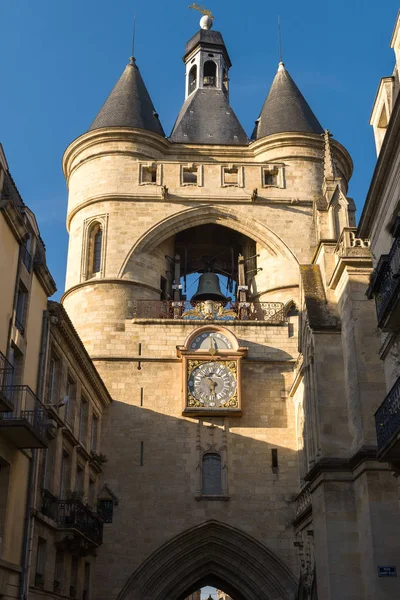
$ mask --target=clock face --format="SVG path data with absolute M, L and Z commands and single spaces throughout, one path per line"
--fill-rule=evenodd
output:
M 237 373 L 236 364 L 233 360 L 226 363 L 218 361 L 207 362 L 195 361 L 189 361 L 189 369 L 192 368 L 189 374 L 188 384 L 189 406 L 215 408 L 228 407 L 233 408 L 237 407 Z
M 225 350 L 232 349 L 232 344 L 225 335 L 217 331 L 203 331 L 193 340 L 190 346 L 190 349 L 195 350 Z

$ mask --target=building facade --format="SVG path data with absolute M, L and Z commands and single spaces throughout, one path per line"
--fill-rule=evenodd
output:
M 385 371 L 385 391 L 377 404 L 376 421 L 377 439 L 380 459 L 389 462 L 394 472 L 398 474 L 400 420 L 398 414 L 400 388 L 399 351 L 399 288 L 398 284 L 399 266 L 399 189 L 400 153 L 399 149 L 400 111 L 399 82 L 400 52 L 400 15 L 398 17 L 391 40 L 391 46 L 395 55 L 395 66 L 392 76 L 382 78 L 376 96 L 371 118 L 377 150 L 378 158 L 359 226 L 360 235 L 370 237 L 374 268 L 368 292 L 369 298 L 374 298 L 375 302 L 378 327 L 381 332 L 379 354 Z
M 229 103 L 230 58 L 220 33 L 211 29 L 212 19 L 203 17 L 200 30 L 188 42 L 184 57 L 186 68 L 185 100 L 170 137 L 166 136 L 133 57 L 88 131 L 71 143 L 64 155 L 63 166 L 69 190 L 67 224 L 70 237 L 64 307 L 114 401 L 103 417 L 103 449 L 108 458 L 102 477 L 120 503 L 95 560 L 95 600 L 177 600 L 207 584 L 224 590 L 236 600 L 313 598 L 389 600 L 400 595 L 398 579 L 380 577 L 379 567 L 399 563 L 398 493 L 390 466 L 377 458 L 374 407 L 381 402 L 385 381 L 374 309 L 366 294 L 372 269 L 368 237 L 356 232 L 354 202 L 346 195 L 353 164 L 345 148 L 323 129 L 282 62 L 249 140 Z M 221 277 L 225 277 L 226 293 L 220 290 Z
M 107 484 L 99 485 L 99 477 L 107 458 L 101 451 L 101 433 L 103 413 L 111 402 L 110 396 L 85 350 L 68 316 L 62 306 L 55 302 L 49 302 L 45 317 L 43 344 L 45 351 L 45 361 L 43 398 L 51 425 L 47 430 L 47 449 L 39 452 L 33 488 L 34 494 L 31 526 L 30 597 L 38 599 L 65 597 L 93 600 L 93 574 L 97 551 L 102 543 L 104 533 L 112 520 L 113 510 L 118 501 Z
M 46 433 L 48 420 L 41 393 L 41 347 L 42 317 L 47 305 L 47 298 L 55 292 L 55 285 L 46 265 L 45 251 L 34 215 L 24 203 L 11 176 L 3 150 L 0 145 L 0 237 L 1 241 L 0 268 L 1 291 L 0 298 L 0 595 L 5 599 L 22 597 L 26 590 L 29 559 L 29 552 L 27 544 L 27 523 L 37 448 L 45 449 L 48 444 Z
M 118 500 L 106 483 L 99 484 L 99 475 L 107 458 L 101 451 L 101 435 L 102 415 L 111 402 L 111 398 L 61 304 L 47 301 L 57 288 L 46 265 L 45 249 L 34 215 L 24 203 L 10 174 L 4 153 L 0 145 L 0 275 L 2 283 L 0 298 L 0 596 L 6 600 L 17 598 L 57 598 L 63 597 L 90 599 L 95 557 Z

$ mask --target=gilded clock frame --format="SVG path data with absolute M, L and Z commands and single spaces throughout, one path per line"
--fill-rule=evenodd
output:
M 238 340 L 227 328 L 210 324 L 196 329 L 187 338 L 184 345 L 177 347 L 178 356 L 182 358 L 182 397 L 183 401 L 182 414 L 185 416 L 242 416 L 241 372 L 242 360 L 247 355 L 247 348 L 239 347 Z M 199 401 L 190 393 L 189 386 L 189 379 L 193 370 L 202 364 L 216 362 L 223 364 L 235 375 L 236 383 L 236 391 L 227 402 L 228 406 L 218 407 L 214 408 L 208 407 L 203 407 Z M 191 349 L 191 345 L 194 339 L 203 333 L 212 331 L 223 334 L 231 343 L 232 348 L 219 350 L 213 349 L 199 349 L 195 350 Z

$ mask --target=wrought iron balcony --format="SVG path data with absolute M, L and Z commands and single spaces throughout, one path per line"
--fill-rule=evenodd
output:
M 400 460 L 400 379 L 399 377 L 376 412 L 375 415 L 377 438 L 379 453 L 381 457 L 385 456 L 389 460 Z
M 46 437 L 46 432 L 48 424 L 47 410 L 30 388 L 29 386 L 20 386 L 7 385 L 3 386 L 3 392 L 10 401 L 11 404 L 9 412 L 0 412 L 0 434 L 6 437 L 18 448 L 46 448 L 48 444 Z
M 73 531 L 79 536 L 83 536 L 88 545 L 99 546 L 102 544 L 103 532 L 103 521 L 91 509 L 78 500 L 66 500 L 57 500 L 57 506 L 55 520 L 58 524 L 60 529 Z M 82 545 L 78 540 L 79 545 L 82 549 Z
M 368 293 L 369 297 L 375 297 L 378 326 L 384 331 L 388 331 L 396 329 L 400 327 L 400 238 L 396 238 L 388 255 L 382 255 L 374 273 Z
M 6 411 L 10 411 L 13 409 L 12 394 L 10 391 L 9 386 L 12 380 L 13 376 L 14 368 L 4 355 L 0 351 L 0 412 Z
M 287 319 L 285 312 L 283 303 L 279 302 L 240 302 L 234 303 L 230 302 L 226 303 L 211 301 L 196 302 L 182 301 L 142 300 L 134 300 L 132 317 L 136 319 L 179 319 L 191 321 L 195 320 L 244 321 L 261 321 L 270 324 L 277 325 L 285 323 Z

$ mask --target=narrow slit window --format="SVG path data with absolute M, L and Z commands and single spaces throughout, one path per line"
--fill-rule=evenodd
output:
M 222 468 L 220 455 L 216 453 L 207 453 L 203 456 L 202 465 L 202 494 L 206 496 L 218 496 L 222 495 Z
M 278 450 L 276 449 L 271 449 L 271 464 L 272 470 L 273 472 L 277 472 L 279 470 L 278 455 Z
M 144 443 L 142 440 L 140 443 L 140 466 L 143 466 L 144 464 Z
M 198 181 L 198 168 L 196 167 L 183 167 L 182 174 L 183 185 L 184 184 L 197 185 Z
M 93 258 L 92 273 L 95 274 L 100 272 L 101 268 L 102 243 L 102 230 L 99 226 L 94 236 L 93 243 Z

